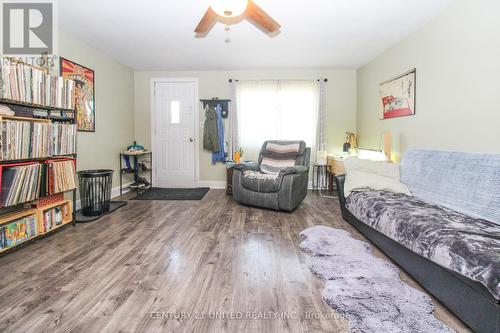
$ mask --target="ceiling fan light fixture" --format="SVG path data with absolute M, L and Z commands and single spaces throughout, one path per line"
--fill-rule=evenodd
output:
M 226 17 L 236 17 L 242 15 L 246 11 L 248 4 L 248 0 L 211 0 L 210 6 L 214 12 L 221 16 Z

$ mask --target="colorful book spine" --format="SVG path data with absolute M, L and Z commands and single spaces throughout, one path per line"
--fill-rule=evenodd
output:
M 2 248 L 7 248 L 16 246 L 38 235 L 36 216 L 32 215 L 15 221 L 11 222 L 7 224 L 2 227 Z

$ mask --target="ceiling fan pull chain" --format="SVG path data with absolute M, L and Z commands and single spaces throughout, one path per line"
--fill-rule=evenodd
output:
M 230 33 L 230 25 L 228 24 L 226 24 L 224 29 L 226 34 L 225 40 L 224 40 L 226 43 L 230 43 L 231 42 Z

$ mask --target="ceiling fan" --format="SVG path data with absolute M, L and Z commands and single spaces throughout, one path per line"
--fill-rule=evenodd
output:
M 269 33 L 277 32 L 281 26 L 269 15 L 251 0 L 212 0 L 210 6 L 195 29 L 196 34 L 207 34 L 218 18 L 234 18 L 242 16 L 242 17 L 247 18 L 255 22 L 259 26 Z

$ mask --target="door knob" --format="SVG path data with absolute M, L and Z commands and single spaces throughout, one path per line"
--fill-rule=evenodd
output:
M 189 142 L 194 142 L 193 138 L 189 138 Z

